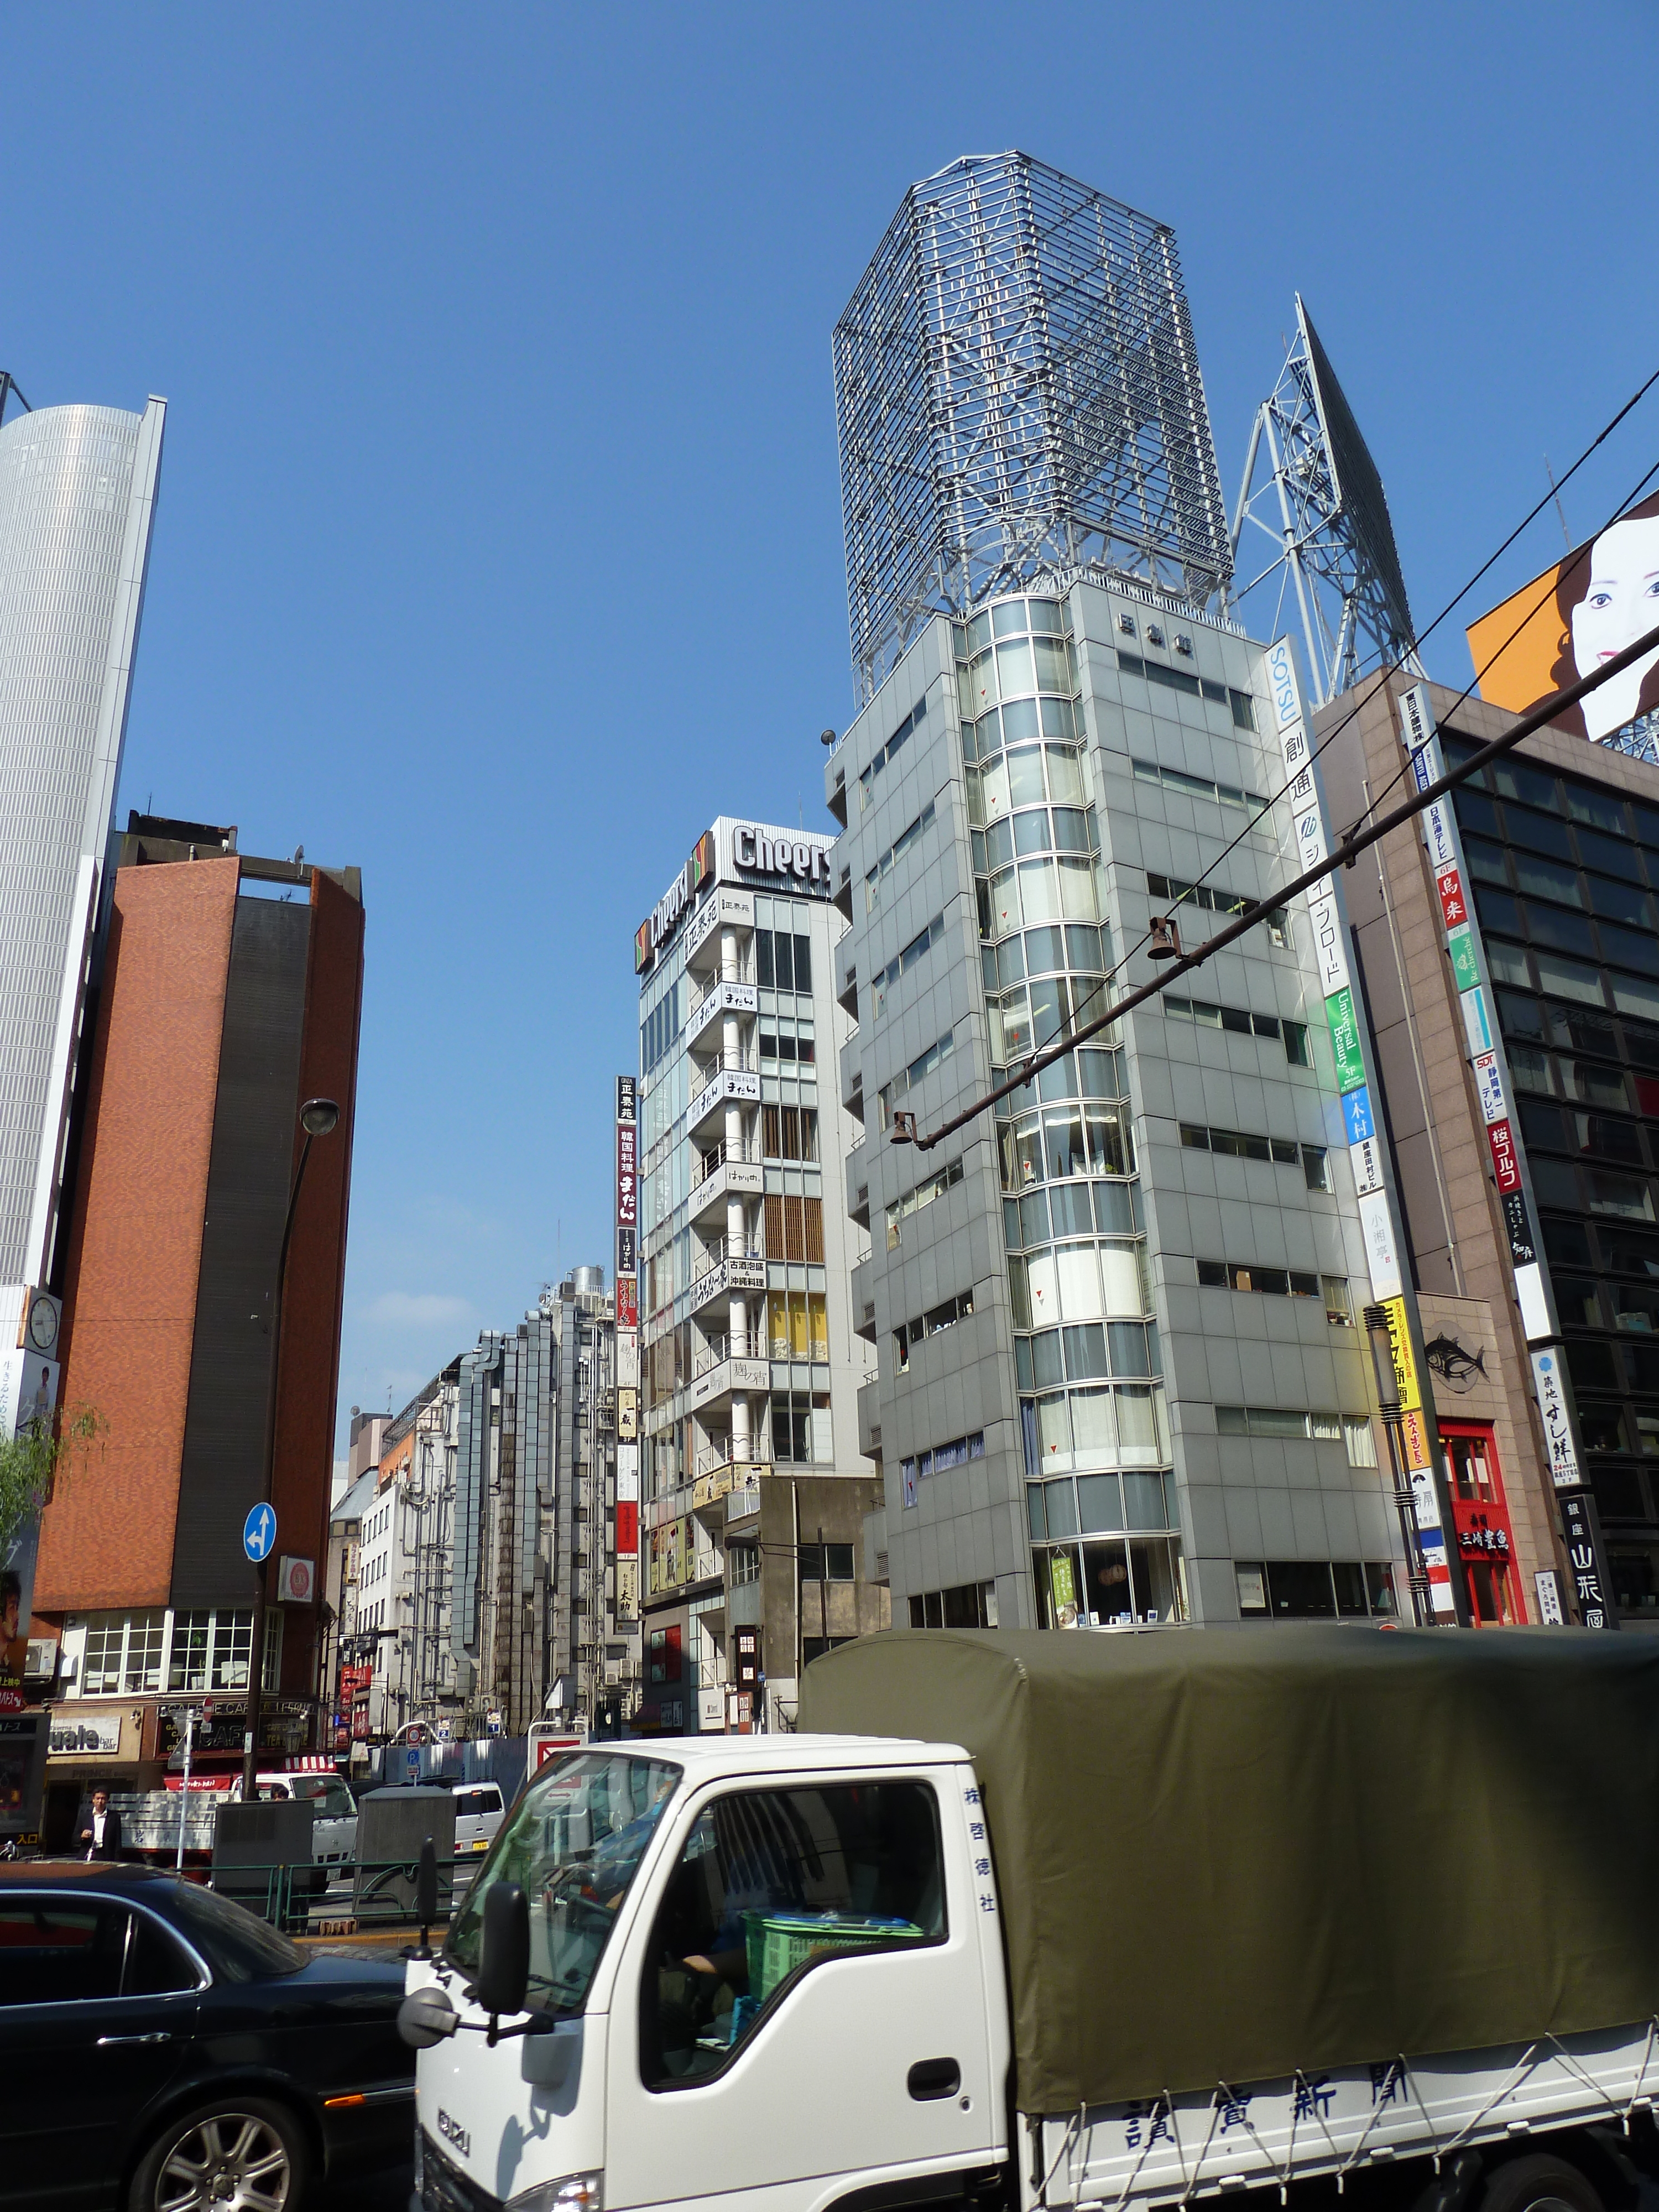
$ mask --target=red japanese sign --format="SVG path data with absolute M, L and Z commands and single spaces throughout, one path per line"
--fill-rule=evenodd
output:
M 1490 1126 L 1486 1131 L 1498 1188 L 1501 1193 L 1507 1194 L 1519 1188 L 1521 1182 L 1520 1170 L 1510 1121 L 1505 1118 Z
M 1436 879 L 1445 927 L 1449 931 L 1468 920 L 1466 901 L 1458 871 L 1455 866 L 1443 868 L 1437 874 Z

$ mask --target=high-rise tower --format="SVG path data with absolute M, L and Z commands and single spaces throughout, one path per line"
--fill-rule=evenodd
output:
M 22 413 L 0 429 L 0 967 L 6 979 L 0 997 L 0 1287 L 42 1283 L 52 1270 L 65 1128 L 87 959 L 98 910 L 125 727 L 161 452 L 166 402 L 152 397 L 144 414 L 74 404 Z
M 1138 576 L 1200 607 L 1226 585 L 1232 567 L 1229 533 L 1174 235 L 1168 227 L 1020 152 L 963 158 L 910 188 L 836 328 L 835 362 L 853 656 L 859 705 L 866 706 L 933 614 L 964 617 L 991 597 L 1093 570 Z

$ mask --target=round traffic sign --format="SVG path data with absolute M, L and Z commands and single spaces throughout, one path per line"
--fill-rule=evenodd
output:
M 273 1508 L 265 1501 L 252 1507 L 246 1518 L 242 1535 L 245 1554 L 253 1563 L 262 1563 L 270 1553 L 276 1540 L 276 1522 Z

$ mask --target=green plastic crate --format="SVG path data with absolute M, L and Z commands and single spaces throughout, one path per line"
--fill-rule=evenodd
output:
M 750 1996 L 761 2003 L 803 1962 L 820 1954 L 915 1944 L 928 1940 L 922 1930 L 912 1923 L 848 1915 L 769 1914 L 753 1911 L 744 1913 Z

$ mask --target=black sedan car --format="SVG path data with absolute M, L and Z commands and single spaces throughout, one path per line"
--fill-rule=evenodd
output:
M 0 2207 L 120 2209 L 120 2212 L 298 2212 L 314 2180 L 407 2157 L 412 2126 L 413 2056 L 394 2029 L 404 1977 L 401 1960 L 309 1955 L 234 1902 L 169 1875 L 136 1868 L 77 1863 L 0 1866 Z

